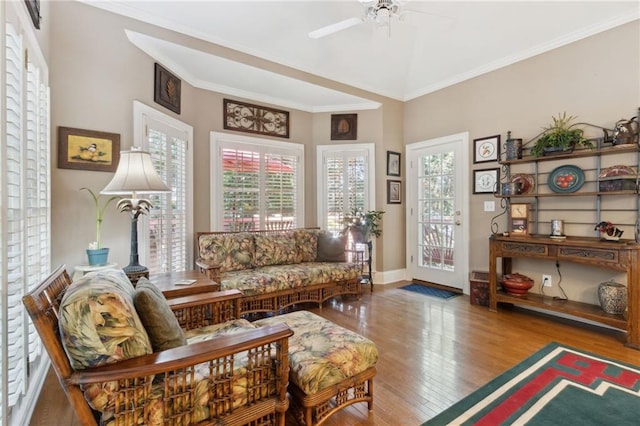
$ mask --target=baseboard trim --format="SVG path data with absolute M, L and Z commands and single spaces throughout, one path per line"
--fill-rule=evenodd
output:
M 374 281 L 373 279 L 374 285 L 384 285 L 400 281 L 406 280 L 406 269 L 400 269 L 396 270 L 380 272 L 374 272 L 373 275 Z

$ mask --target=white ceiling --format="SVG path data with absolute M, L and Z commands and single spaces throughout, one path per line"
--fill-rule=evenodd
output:
M 640 1 L 493 1 L 401 1 L 404 12 L 401 20 L 393 20 L 390 27 L 380 27 L 369 21 L 319 39 L 308 38 L 308 32 L 353 17 L 364 17 L 366 5 L 357 0 L 326 1 L 110 1 L 80 0 L 94 6 L 163 27 L 280 64 L 373 93 L 403 101 L 417 97 L 640 18 Z M 127 32 L 130 41 L 194 86 L 206 89 L 307 111 L 341 111 L 376 108 L 380 103 L 288 77 L 138 33 Z

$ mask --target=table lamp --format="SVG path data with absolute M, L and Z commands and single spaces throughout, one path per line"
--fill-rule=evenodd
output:
M 116 206 L 122 212 L 129 211 L 131 218 L 131 245 L 130 264 L 123 269 L 134 285 L 140 277 L 144 276 L 148 277 L 148 268 L 139 264 L 137 223 L 139 215 L 148 213 L 152 206 L 149 200 L 138 198 L 140 194 L 150 194 L 171 192 L 171 190 L 161 179 L 154 168 L 150 154 L 133 146 L 131 151 L 122 151 L 117 169 L 113 178 L 100 194 L 109 195 L 119 195 L 129 197 L 121 199 Z

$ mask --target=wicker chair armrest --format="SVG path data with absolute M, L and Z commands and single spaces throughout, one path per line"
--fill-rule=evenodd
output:
M 220 266 L 216 265 L 212 265 L 202 259 L 198 258 L 195 262 L 196 268 L 198 271 L 206 275 L 210 279 L 215 282 L 219 284 L 220 282 Z
M 213 362 L 218 359 L 232 356 L 241 352 L 254 350 L 266 345 L 272 345 L 276 352 L 275 356 L 279 363 L 284 363 L 288 375 L 288 338 L 294 334 L 284 323 L 263 327 L 232 335 L 219 336 L 207 341 L 182 346 L 159 352 L 122 361 L 112 364 L 95 368 L 75 371 L 67 381 L 73 385 L 84 385 L 148 377 L 166 374 L 170 375 L 179 374 L 184 374 L 184 369 L 188 369 L 202 363 Z
M 189 330 L 215 324 L 219 324 L 230 320 L 240 318 L 241 301 L 242 293 L 237 290 L 226 290 L 228 291 L 209 292 L 205 292 L 177 298 L 169 299 L 167 301 L 182 328 L 186 330 Z

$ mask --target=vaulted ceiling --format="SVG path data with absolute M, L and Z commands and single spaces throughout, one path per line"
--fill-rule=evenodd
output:
M 81 0 L 90 5 L 150 23 L 375 94 L 403 101 L 417 97 L 640 18 L 640 1 L 421 1 L 383 0 L 399 4 L 401 13 L 382 24 L 366 17 L 367 8 L 380 1 L 341 0 L 337 1 L 105 1 Z M 325 87 L 320 84 L 286 76 L 206 52 L 196 50 L 144 34 L 128 32 L 130 41 L 196 87 L 313 112 L 376 108 L 379 104 L 366 96 L 357 96 Z M 309 37 L 309 32 L 349 19 L 352 26 L 316 39 Z M 351 18 L 363 18 L 362 23 Z

